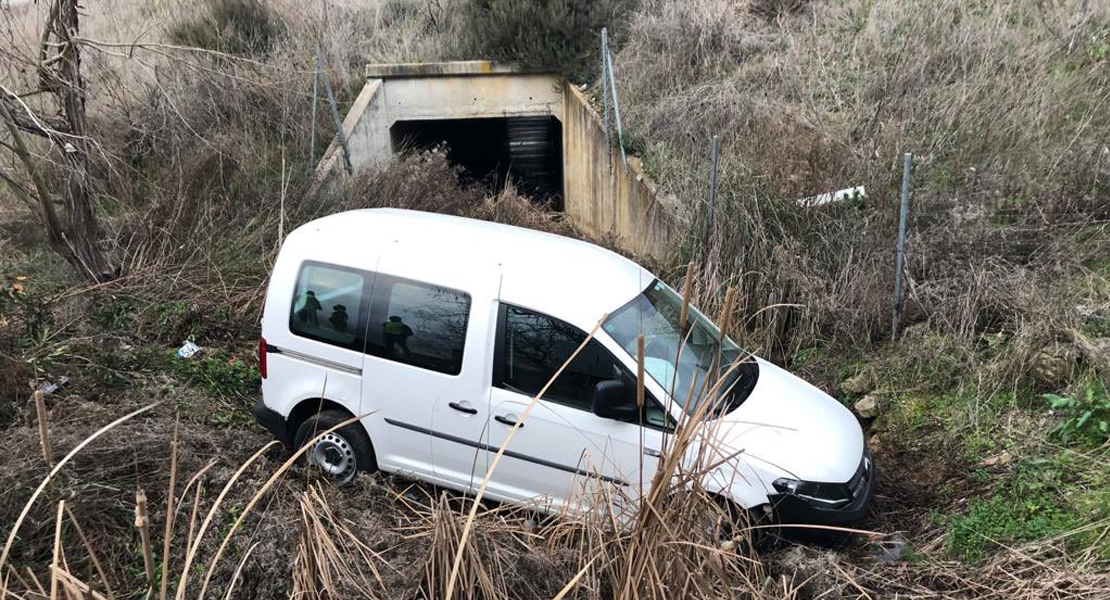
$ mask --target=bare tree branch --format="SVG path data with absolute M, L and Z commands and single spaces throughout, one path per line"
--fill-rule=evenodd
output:
M 92 188 L 93 180 L 89 151 L 98 147 L 86 134 L 85 84 L 81 72 L 80 44 L 73 39 L 79 34 L 79 15 L 77 0 L 53 0 L 41 39 L 37 68 L 40 90 L 50 93 L 57 102 L 62 120 L 58 122 L 38 114 L 27 105 L 19 95 L 0 84 L 0 118 L 11 134 L 12 144 L 6 144 L 21 161 L 34 187 L 35 194 L 5 174 L 2 178 L 33 206 L 37 208 L 50 245 L 84 276 L 94 281 L 104 281 L 118 275 L 118 270 L 111 269 L 98 238 L 100 229 L 95 214 Z M 61 169 L 57 178 L 61 211 L 56 209 L 35 157 L 28 148 L 23 137 L 25 133 L 35 134 L 48 139 L 60 152 Z
M 61 138 L 70 134 L 68 125 L 64 120 L 46 118 L 36 115 L 22 99 L 22 97 L 0 83 L 0 91 L 4 95 L 0 97 L 0 101 L 14 106 L 8 106 L 11 121 L 18 127 L 24 131 L 47 138 Z
M 23 163 L 37 192 L 38 210 L 47 232 L 48 240 L 56 250 L 69 260 L 76 258 L 76 252 L 61 233 L 61 226 L 45 183 L 39 172 L 34 158 L 25 145 L 22 135 L 6 103 L 0 101 L 0 115 L 7 126 L 12 137 L 15 154 Z
M 11 188 L 17 192 L 16 196 L 23 201 L 33 212 L 38 210 L 37 204 L 39 200 L 32 191 L 28 189 L 13 178 L 0 170 L 0 179 L 7 183 Z

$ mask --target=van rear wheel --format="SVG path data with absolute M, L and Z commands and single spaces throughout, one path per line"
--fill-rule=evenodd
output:
M 370 441 L 359 422 L 355 422 L 326 433 L 315 442 L 312 448 L 306 451 L 303 457 L 307 464 L 320 471 L 329 479 L 340 485 L 346 484 L 353 480 L 358 471 L 373 471 L 377 469 L 375 455 Z M 294 439 L 295 448 L 302 448 L 316 436 L 351 418 L 347 413 L 335 410 L 326 410 L 309 417 L 297 429 Z

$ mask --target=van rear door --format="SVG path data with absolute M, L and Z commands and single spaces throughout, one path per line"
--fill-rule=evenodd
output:
M 263 395 L 268 406 L 286 417 L 294 406 L 307 399 L 327 398 L 357 415 L 360 405 L 363 331 L 374 275 L 350 267 L 309 260 L 298 263 L 279 259 L 268 295 L 262 330 L 267 347 L 268 374 L 263 381 Z

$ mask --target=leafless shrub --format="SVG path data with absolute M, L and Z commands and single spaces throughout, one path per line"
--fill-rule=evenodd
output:
M 751 5 L 752 12 L 766 18 L 772 19 L 777 18 L 795 13 L 801 10 L 809 4 L 809 0 L 752 0 Z
M 257 0 L 209 0 L 203 12 L 190 21 L 176 23 L 170 31 L 170 38 L 181 45 L 246 56 L 254 56 L 266 54 L 277 41 L 281 26 L 266 6 Z

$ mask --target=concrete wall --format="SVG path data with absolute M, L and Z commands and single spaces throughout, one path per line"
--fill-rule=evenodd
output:
M 627 172 L 622 165 L 619 147 L 606 141 L 602 119 L 579 90 L 573 86 L 567 86 L 563 106 L 564 178 L 564 210 L 575 227 L 595 237 L 612 236 L 623 249 L 637 254 L 661 258 L 668 256 L 677 231 L 673 213 L 659 197 L 656 187 L 645 178 L 638 160 L 630 157 Z
M 561 119 L 563 104 L 562 82 L 556 76 L 544 74 L 528 74 L 479 71 L 473 73 L 421 74 L 417 76 L 388 78 L 370 78 L 348 112 L 343 128 L 348 141 L 354 168 L 387 160 L 392 154 L 390 129 L 396 121 L 552 115 Z M 317 167 L 317 177 L 325 180 L 345 174 L 338 140 L 333 140 Z M 368 66 L 368 72 L 388 74 L 396 70 L 395 66 Z M 482 61 L 472 61 L 476 64 L 489 64 Z
M 367 165 L 390 155 L 391 150 L 384 104 L 384 96 L 381 92 L 383 85 L 383 79 L 370 79 L 366 83 L 343 121 L 343 129 L 351 154 L 350 159 L 354 169 Z M 338 138 L 334 138 L 317 165 L 315 176 L 317 186 L 328 185 L 345 176 L 346 172 Z M 380 134 L 384 126 L 385 135 Z M 322 110 L 329 110 L 325 104 Z
M 444 63 L 420 65 L 368 65 L 368 80 L 343 122 L 354 169 L 386 160 L 392 155 L 390 128 L 396 121 L 553 115 L 563 123 L 564 211 L 573 225 L 591 236 L 613 238 L 620 247 L 635 254 L 663 258 L 670 252 L 670 243 L 677 233 L 672 211 L 643 174 L 638 161 L 630 157 L 627 171 L 622 167 L 619 149 L 606 143 L 601 118 L 578 89 L 564 84 L 554 75 L 517 73 L 494 63 L 475 61 L 468 63 Z M 317 167 L 317 185 L 328 185 L 347 175 L 338 141 L 333 141 Z

